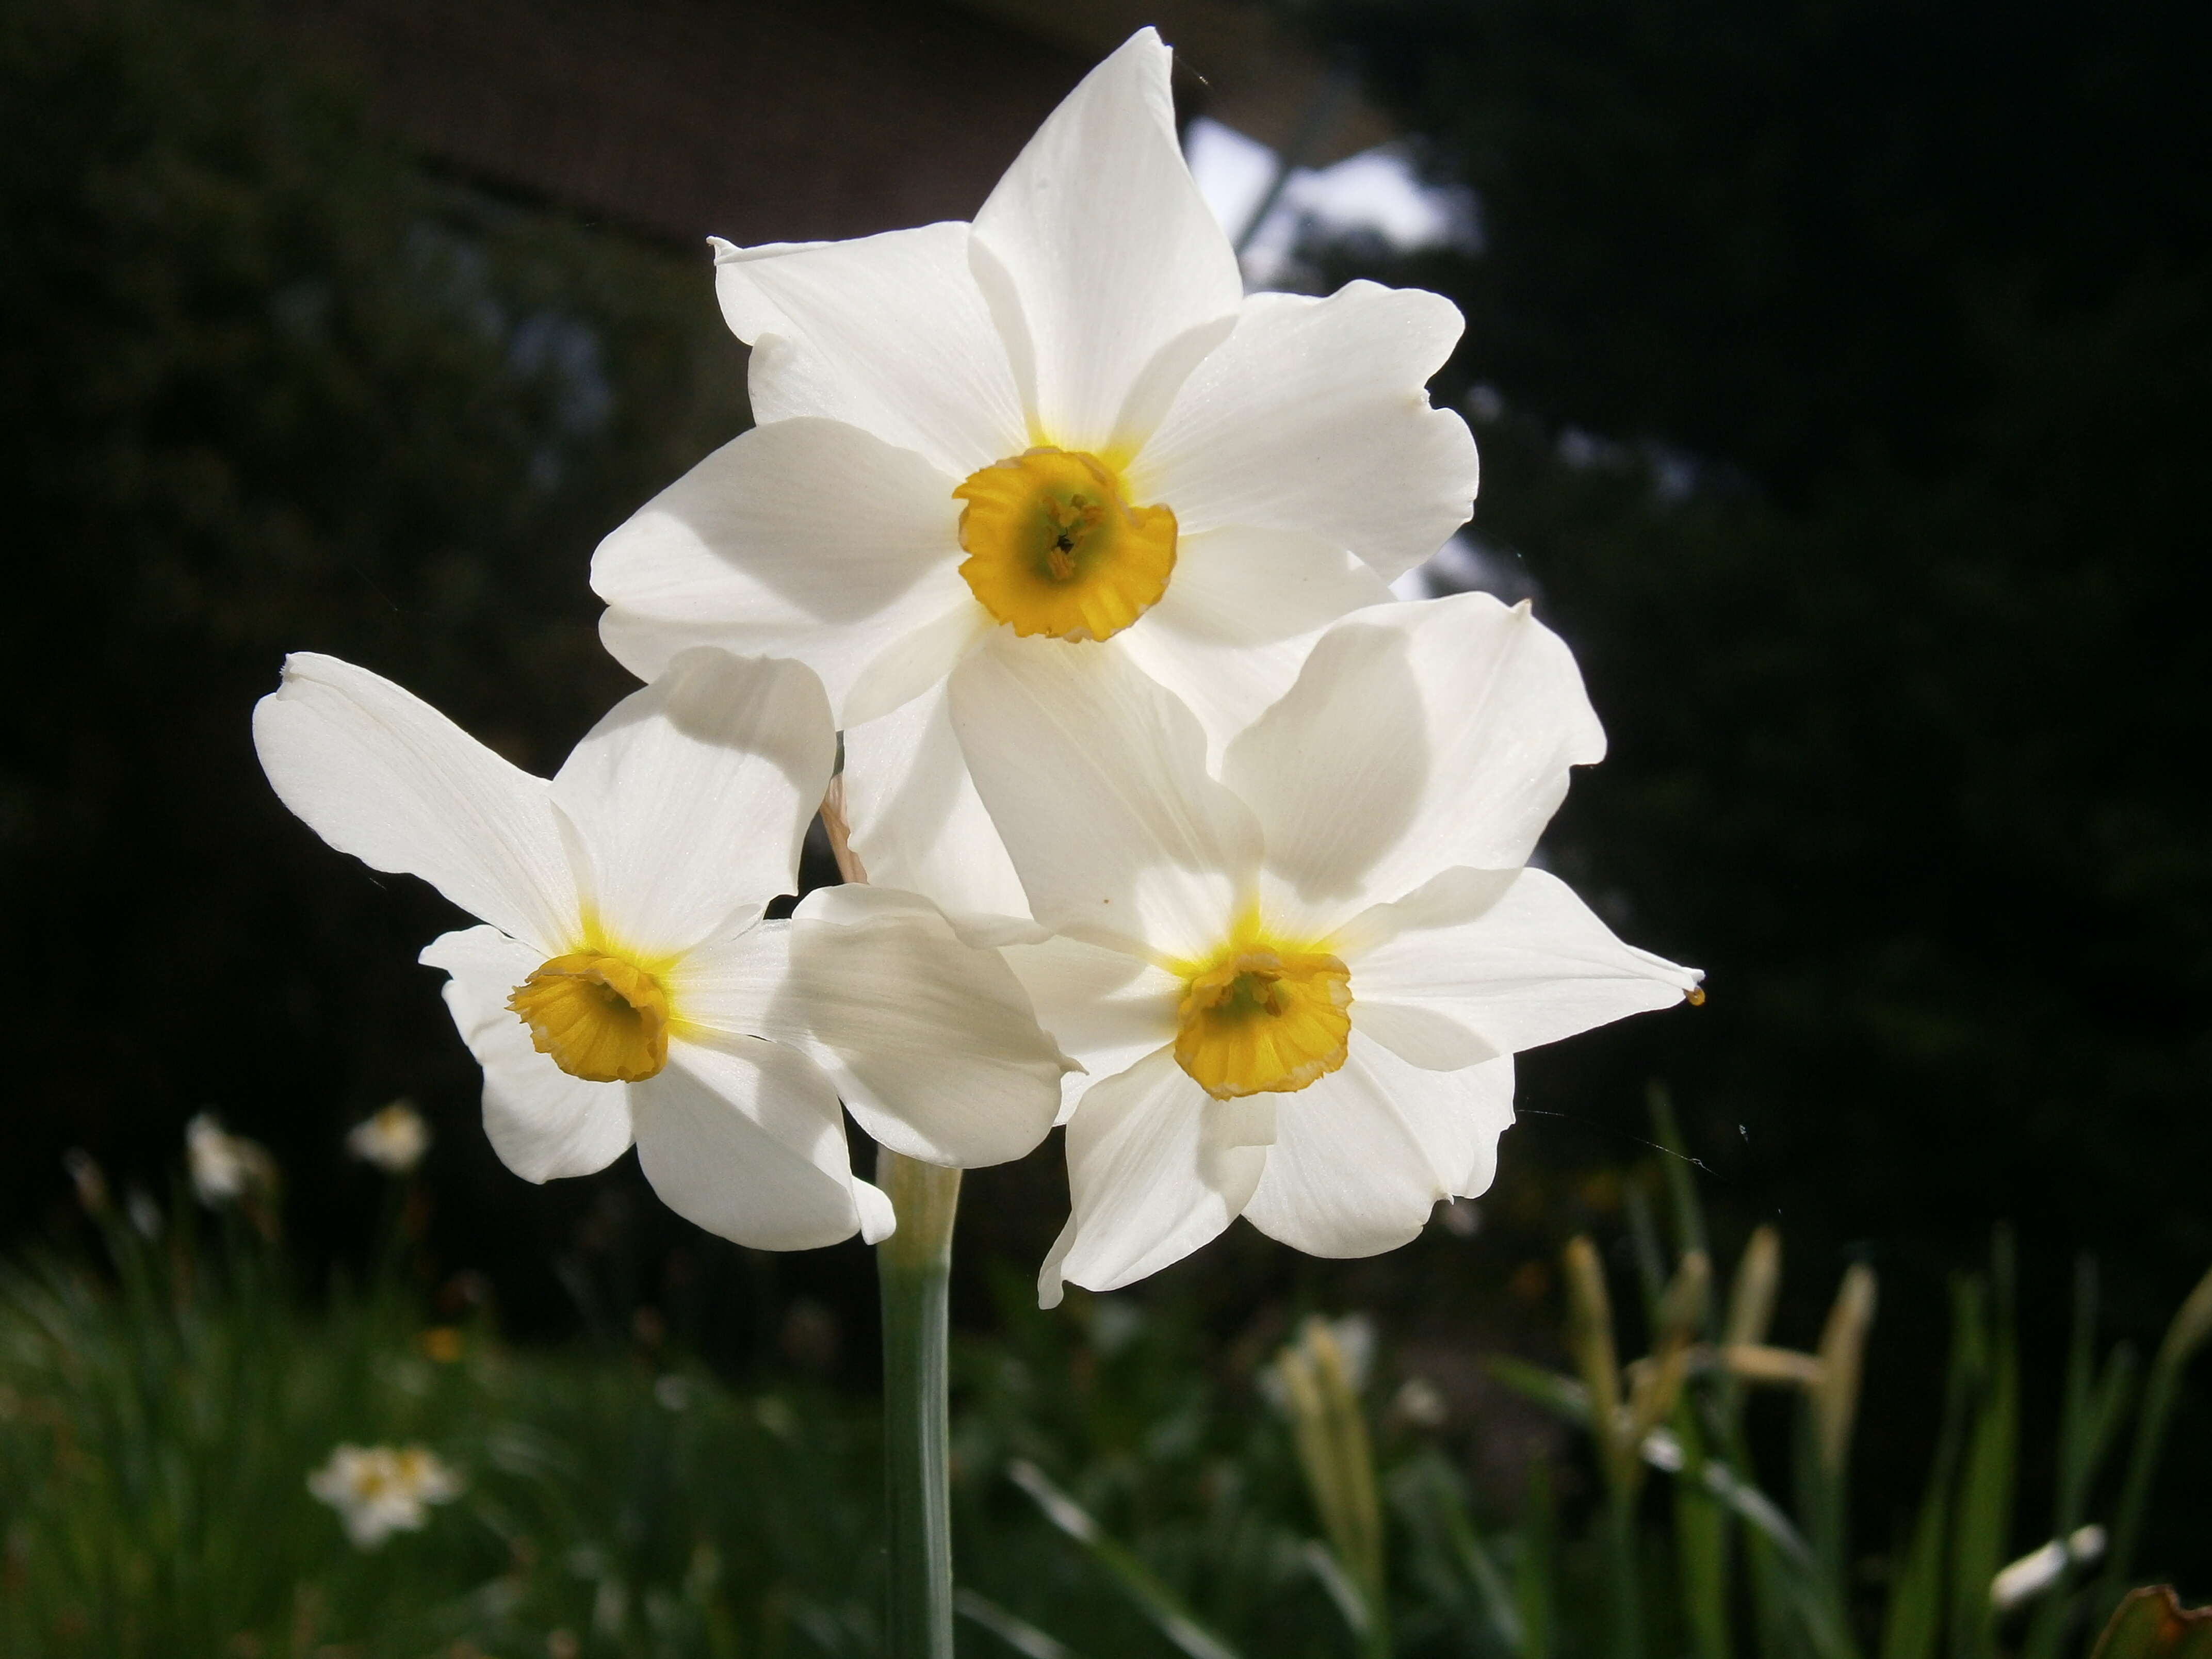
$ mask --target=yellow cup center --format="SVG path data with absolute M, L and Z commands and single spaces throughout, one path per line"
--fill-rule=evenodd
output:
M 1299 1091 L 1344 1064 L 1351 1027 L 1348 969 L 1334 955 L 1246 945 L 1231 947 L 1188 980 L 1179 1008 L 1175 1055 L 1184 1071 L 1216 1098 Z
M 1175 564 L 1177 528 L 1174 513 L 1165 506 L 1132 507 L 1124 501 L 1117 475 L 1093 456 L 1047 447 L 985 467 L 967 478 L 952 494 L 965 503 L 959 521 L 960 544 L 969 556 L 959 568 L 977 600 L 1020 635 L 1043 634 L 1072 641 L 1103 640 L 1129 626 L 1163 595 Z
M 640 1081 L 657 1074 L 666 1063 L 669 1003 L 664 989 L 652 974 L 622 958 L 587 951 L 550 958 L 515 989 L 507 1005 L 529 1026 L 536 1048 L 571 1075 L 594 1082 Z

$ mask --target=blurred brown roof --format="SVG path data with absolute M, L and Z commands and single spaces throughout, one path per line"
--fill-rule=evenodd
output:
M 279 12 L 313 49 L 361 76 L 381 118 L 428 155 L 465 175 L 541 197 L 647 234 L 691 242 L 713 232 L 742 242 L 843 237 L 972 214 L 1033 129 L 1091 64 L 1147 21 L 1178 48 L 1177 96 L 1186 115 L 1200 110 L 1279 149 L 1298 129 L 1329 79 L 1319 58 L 1281 33 L 1261 7 L 1224 0 L 969 0 L 961 5 L 878 0 L 289 0 Z M 1365 106 L 1341 99 L 1310 161 L 1327 161 L 1381 140 L 1388 130 Z

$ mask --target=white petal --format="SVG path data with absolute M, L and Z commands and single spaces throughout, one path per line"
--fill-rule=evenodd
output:
M 554 795 L 587 848 L 599 919 L 612 943 L 650 952 L 674 952 L 757 915 L 778 895 L 795 891 L 799 846 L 834 771 L 836 738 L 821 683 L 794 662 L 738 657 L 704 648 L 684 653 L 656 682 L 624 699 L 580 743 L 553 781 Z
M 1368 999 L 1418 1010 L 1461 1029 L 1495 1054 L 1510 1054 L 1565 1037 L 1632 1014 L 1674 1006 L 1703 975 L 1620 941 L 1564 883 L 1544 871 L 1526 869 L 1515 872 L 1457 870 L 1441 876 L 1401 903 L 1375 907 L 1341 931 L 1337 941 L 1351 968 L 1356 1009 Z
M 1465 1133 L 1468 1159 L 1451 1181 L 1454 1196 L 1474 1199 L 1487 1192 L 1496 1178 L 1500 1137 L 1516 1121 L 1513 1107 L 1516 1073 L 1512 1055 L 1507 1055 L 1449 1074 L 1462 1091 L 1449 1109 Z M 1451 1100 L 1442 1094 L 1432 1097 L 1423 1091 L 1419 1099 Z
M 1321 630 L 1352 611 L 1391 600 L 1388 585 L 1357 559 L 1319 538 L 1300 533 L 1232 527 L 1181 540 L 1174 574 L 1162 599 L 1138 623 L 1108 641 L 1190 706 L 1207 732 L 1210 758 L 1290 689 Z
M 914 891 L 862 883 L 839 883 L 813 890 L 801 902 L 793 914 L 817 922 L 864 927 L 893 919 L 943 920 L 943 912 L 927 897 Z
M 1088 1090 L 1066 1129 L 1073 1237 L 1056 1266 L 1065 1279 L 1097 1291 L 1115 1289 L 1170 1266 L 1218 1236 L 1244 1209 L 1270 1154 L 1264 1145 L 1235 1144 L 1231 1136 L 1249 1119 L 1240 1103 L 1213 1102 L 1176 1063 L 1171 1050 L 1161 1049 L 1120 1074 L 1096 1083 Z
M 629 1146 L 634 1137 L 628 1084 L 589 1082 L 569 1076 L 535 1048 L 526 1024 L 505 1005 L 509 995 L 545 958 L 544 953 L 487 926 L 444 934 L 422 951 L 419 960 L 451 975 L 443 995 L 462 1037 L 483 1069 L 483 1114 L 487 1137 L 501 1161 L 514 1173 L 531 1182 L 592 1174 L 611 1164 Z
M 1038 1304 L 1041 1310 L 1049 1310 L 1060 1305 L 1065 1297 L 1064 1262 L 1077 1237 L 1076 1222 L 1072 1213 L 1060 1230 L 1041 1266 L 1038 1282 Z
M 1036 944 L 1051 937 L 1046 930 L 1026 916 L 956 915 L 945 912 L 928 898 L 912 891 L 860 883 L 843 883 L 816 889 L 801 902 L 800 911 L 811 920 L 850 925 L 869 925 L 895 915 L 943 921 L 964 944 L 997 951 L 1012 944 Z
M 607 648 L 640 678 L 653 679 L 682 649 L 711 644 L 739 654 L 790 656 L 821 674 L 842 720 L 848 691 L 878 655 L 957 605 L 982 614 L 960 577 L 955 482 L 910 451 L 893 447 L 855 427 L 807 417 L 755 428 L 713 453 L 603 539 L 592 559 L 592 585 L 611 608 L 601 624 Z
M 1422 1003 L 1387 1000 L 1366 993 L 1364 985 L 1357 1000 L 1357 1025 L 1365 1035 L 1410 1063 L 1431 1071 L 1455 1071 L 1500 1057 L 1500 1052 L 1449 1014 Z
M 1063 1064 L 1058 1048 L 1040 1029 L 1023 987 L 996 952 L 962 944 L 941 915 L 886 905 L 862 923 L 815 920 L 826 910 L 851 915 L 851 906 L 815 905 L 810 898 L 793 918 L 787 973 L 773 1008 L 767 1034 L 805 1045 L 836 1081 L 848 1109 L 874 1139 L 906 1156 L 943 1165 L 979 1168 L 1026 1155 L 1048 1133 L 1059 1109 Z
M 1303 1091 L 1277 1098 L 1277 1139 L 1245 1215 L 1265 1233 L 1309 1254 L 1327 1257 L 1364 1256 L 1395 1248 L 1418 1236 L 1439 1198 L 1484 1190 L 1494 1169 L 1497 1137 L 1510 1122 L 1512 1077 L 1510 1060 L 1448 1073 L 1416 1069 L 1355 1030 L 1345 1066 Z
M 714 278 L 717 299 L 726 324 L 738 338 L 750 346 L 762 333 L 788 330 L 788 325 L 772 302 L 761 293 L 753 278 L 760 264 L 795 252 L 832 245 L 823 241 L 772 243 L 743 248 L 719 236 L 708 238 L 714 254 Z
M 943 684 L 962 658 L 998 625 L 988 611 L 963 588 L 951 608 L 883 648 L 861 673 L 841 710 L 841 725 L 859 726 L 887 714 Z
M 947 222 L 793 250 L 737 266 L 756 301 L 743 307 L 746 322 L 760 329 L 748 375 L 753 412 L 763 425 L 801 416 L 823 416 L 860 427 L 891 445 L 916 452 L 957 480 L 996 460 L 1021 453 L 1030 441 L 1012 366 L 988 307 L 969 270 L 968 225 Z
M 281 800 L 328 842 L 379 870 L 419 875 L 471 914 L 540 949 L 540 960 L 572 945 L 580 927 L 577 890 L 546 782 L 511 765 L 414 696 L 374 673 L 327 656 L 301 653 L 287 657 L 279 690 L 258 702 L 253 714 L 254 741 L 262 765 Z
M 747 1037 L 782 1040 L 784 1034 L 774 1029 L 775 1009 L 789 973 L 790 923 L 783 920 L 764 920 L 740 930 L 717 936 L 684 953 L 667 972 L 665 982 L 672 1015 L 681 1030 L 703 1033 L 702 1040 Z
M 1474 438 L 1457 414 L 1430 407 L 1425 384 L 1448 357 L 1463 327 L 1458 310 L 1441 295 L 1356 281 L 1327 299 L 1268 293 L 1246 300 L 1233 333 L 1189 375 L 1172 408 L 1127 474 L 1133 498 L 1170 505 L 1188 535 L 1230 525 L 1305 530 L 1352 550 L 1388 580 L 1431 555 L 1470 514 L 1480 476 Z
M 1367 610 L 1334 626 L 1316 643 L 1291 691 L 1227 748 L 1222 775 L 1264 824 L 1270 875 L 1283 885 L 1285 902 L 1317 927 L 1340 921 L 1368 904 L 1402 897 L 1440 871 L 1461 866 L 1497 870 L 1522 865 L 1567 790 L 1569 767 L 1601 759 L 1605 740 L 1567 647 L 1522 605 L 1509 609 L 1487 594 L 1474 593 Z
M 1231 327 L 1243 298 L 1236 257 L 1197 190 L 1180 149 L 1169 82 L 1170 53 L 1150 28 L 1140 31 L 1085 78 L 1041 127 L 975 217 L 976 276 L 986 284 L 1018 360 L 1031 357 L 1037 440 L 1068 448 L 1125 452 L 1140 443 L 1188 371 Z
M 1062 1120 L 1091 1081 L 1126 1070 L 1144 1056 L 1174 1041 L 1183 982 L 1167 971 L 1135 956 L 1066 938 L 1055 937 L 1036 943 L 1008 945 L 1001 951 L 1007 964 L 1027 992 L 1038 1021 L 1067 1054 L 1085 1066 L 1085 1073 L 1070 1073 L 1063 1080 Z
M 845 801 L 852 844 L 872 884 L 925 895 L 956 921 L 980 916 L 1026 916 L 1028 902 L 1002 842 L 977 793 L 951 725 L 947 685 L 940 685 L 888 714 L 845 730 Z
M 641 1167 L 664 1203 L 704 1230 L 755 1249 L 799 1249 L 833 1244 L 860 1231 L 869 1211 L 880 1217 L 889 1206 L 866 1202 L 856 1189 L 866 1187 L 852 1176 L 835 1091 L 829 1079 L 803 1054 L 780 1044 L 738 1037 L 712 1044 L 672 1041 L 667 1066 L 632 1090 Z
M 1190 710 L 1115 651 L 1049 640 L 1020 641 L 1003 629 L 963 661 L 951 682 L 954 726 L 983 801 L 1004 839 L 1037 920 L 1060 931 L 1076 927 L 1169 957 L 1198 957 L 1218 945 L 1253 885 L 1261 847 L 1251 814 L 1206 772 L 1204 733 Z

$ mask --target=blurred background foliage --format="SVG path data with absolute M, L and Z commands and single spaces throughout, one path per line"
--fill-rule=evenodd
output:
M 1796 1241 L 1905 1268 L 1883 1317 L 1930 1334 L 1940 1318 L 1939 1265 L 1968 1260 L 1993 1218 L 2012 1217 L 2042 1278 L 2081 1243 L 2106 1253 L 2112 1311 L 2142 1335 L 2212 1249 L 2202 1182 L 2212 1057 L 2212 799 L 2197 755 L 2212 722 L 2212 570 L 2194 482 L 2212 429 L 2212 122 L 2185 82 L 2209 42 L 2202 10 L 2148 3 L 2084 13 L 2045 7 L 1550 0 L 1312 0 L 1300 8 L 1418 135 L 1431 170 L 1477 191 L 1480 251 L 1392 261 L 1381 248 L 1312 250 L 1322 278 L 1376 270 L 1452 294 L 1468 314 L 1468 338 L 1439 387 L 1475 415 L 1486 474 L 1473 532 L 1575 647 L 1612 742 L 1607 761 L 1580 779 L 1547 847 L 1631 938 L 1709 969 L 1711 1002 L 1695 1017 L 1635 1023 L 1531 1058 L 1522 1099 L 1621 1125 L 1641 1077 L 1665 1077 L 1732 1205 L 1782 1218 Z M 2035 1341 L 2059 1340 L 2063 1307 L 2045 1299 L 2023 1310 Z M 1900 1373 L 1877 1370 L 1877 1398 L 1911 1399 Z M 1925 1445 L 1927 1414 L 1884 1430 Z M 1567 1139 L 1522 1127 L 1513 1153 Z
M 2150 1362 L 2099 1336 L 2095 1268 L 2083 1259 L 2057 1410 L 2022 1409 L 2020 1300 L 2010 1235 L 1998 1231 L 1988 1270 L 1956 1276 L 1947 1382 L 1933 1350 L 1912 1358 L 1942 1437 L 1887 1548 L 1862 1557 L 1850 1547 L 1853 1454 L 1878 1278 L 1851 1266 L 1814 1338 L 1775 1323 L 1783 1247 L 1769 1227 L 1717 1270 L 1692 1184 L 1638 1170 L 1618 1300 L 1589 1235 L 1563 1251 L 1565 1371 L 1502 1357 L 1489 1370 L 1562 1426 L 1505 1487 L 1486 1469 L 1500 1417 L 1459 1413 L 1412 1346 L 1391 1342 L 1365 1314 L 1253 1327 L 1224 1344 L 1184 1298 L 1073 1292 L 1063 1310 L 1039 1312 L 1026 1270 L 989 1263 L 994 1328 L 956 1345 L 952 1468 L 961 1652 L 1053 1659 L 1081 1656 L 1693 1659 L 2050 1659 L 2086 1652 L 2128 1583 L 2179 1379 L 2212 1333 L 2212 1273 L 2177 1310 Z M 0 1270 L 0 1654 L 283 1658 L 777 1655 L 860 1659 L 881 1651 L 880 1419 L 866 1396 L 785 1372 L 732 1380 L 651 1321 L 566 1348 L 513 1346 L 479 1306 L 433 1323 L 410 1274 L 426 1245 L 415 1176 L 392 1183 L 376 1265 L 333 1281 L 310 1311 L 267 1196 L 200 1213 L 189 1185 L 122 1200 L 84 1158 L 72 1161 L 93 1255 L 40 1252 Z M 357 1547 L 302 1479 L 341 1443 L 416 1449 L 452 1471 L 449 1489 L 398 1531 Z M 2041 1445 L 2062 1470 L 2050 1510 L 2018 1480 L 2023 1451 Z M 2154 1620 L 2138 1642 L 2099 1659 L 2171 1659 Z M 1794 1455 L 1753 1449 L 1778 1430 Z
M 1309 242 L 1314 286 L 1366 274 L 1450 293 L 1470 330 L 1435 390 L 1476 424 L 1486 475 L 1474 533 L 1489 584 L 1534 601 L 1577 648 L 1613 749 L 1577 786 L 1546 854 L 1636 941 L 1711 970 L 1711 1002 L 1529 1056 L 1497 1193 L 1383 1262 L 1309 1264 L 1240 1231 L 1133 1298 L 1187 1346 L 1109 1403 L 1127 1443 L 1184 1433 L 1175 1390 L 1249 1376 L 1306 1308 L 1368 1308 L 1465 1428 L 1452 1456 L 1499 1505 L 1570 1442 L 1481 1367 L 1478 1349 L 1567 1365 L 1553 1330 L 1562 1243 L 1595 1230 L 1626 1292 L 1648 1081 L 1669 1083 L 1709 1192 L 1717 1261 L 1778 1218 L 1796 1261 L 1777 1320 L 1809 1341 L 1849 1261 L 1883 1274 L 1846 1555 L 1885 1559 L 1940 1448 L 1933 1362 L 1954 1314 L 1948 1280 L 2012 1219 L 2021 1284 L 2063 1285 L 2077 1249 L 2104 1261 L 2104 1327 L 2148 1352 L 2207 1260 L 2212 840 L 2202 757 L 2212 705 L 2202 487 L 2212 378 L 2204 13 L 2170 3 L 2082 9 L 1620 0 L 1304 0 L 1286 9 L 1401 119 L 1432 173 L 1478 192 L 1479 252 Z M 435 1316 L 650 1352 L 667 1341 L 757 1392 L 801 1376 L 847 1434 L 872 1369 L 872 1288 L 860 1249 L 769 1259 L 701 1239 L 654 1206 L 630 1169 L 537 1190 L 504 1175 L 474 1127 L 476 1075 L 414 953 L 453 917 L 434 894 L 338 860 L 280 811 L 253 765 L 246 716 L 289 648 L 334 651 L 399 679 L 525 765 L 549 770 L 626 682 L 596 646 L 584 564 L 599 535 L 745 421 L 742 352 L 719 323 L 702 258 L 427 167 L 245 0 L 0 0 L 0 411 L 13 591 L 0 618 L 11 675 L 0 734 L 0 925 L 19 970 L 0 1160 L 0 1229 L 92 1249 L 60 1154 L 88 1146 L 124 1189 L 165 1190 L 184 1119 L 208 1106 L 273 1146 L 291 1184 L 286 1271 L 302 1293 L 365 1261 L 380 1184 L 339 1154 L 344 1126 L 407 1092 L 437 1127 L 409 1285 Z M 971 1177 L 955 1316 L 987 1348 L 974 1399 L 1032 1342 L 1087 1341 L 1015 1314 L 1065 1200 L 1053 1158 Z M 2212 1441 L 2203 1391 L 2185 1394 L 2142 1550 L 2147 1569 L 2201 1565 Z M 2017 1308 L 2023 1410 L 2057 1420 L 2068 1299 L 2032 1293 Z M 1286 1441 L 1189 1474 L 1297 1492 Z M 2021 1490 L 2042 1504 L 2063 1485 L 2057 1439 L 2021 1443 Z M 1108 1522 L 1150 1540 L 1171 1522 L 1133 1496 Z M 1072 1480 L 1043 1449 L 1086 1431 L 1054 1418 L 1021 1455 Z M 645 1410 L 630 1357 L 604 1374 Z
M 124 1170 L 161 1168 L 185 1116 L 210 1104 L 270 1139 L 299 1184 L 329 1197 L 301 1219 L 325 1242 L 362 1233 L 364 1189 L 343 1180 L 334 1129 L 388 1097 L 412 1090 L 458 1129 L 477 1085 L 416 951 L 459 915 L 419 885 L 337 868 L 273 801 L 255 763 L 245 716 L 293 648 L 340 653 L 404 682 L 522 765 L 547 772 L 630 681 L 598 647 L 584 566 L 599 535 L 745 421 L 742 350 L 719 324 L 703 264 L 429 176 L 371 125 L 359 93 L 308 67 L 243 3 L 9 0 L 0 12 L 0 301 L 12 336 L 0 374 L 0 492 L 10 503 L 13 594 L 0 619 L 10 672 L 0 817 L 9 945 L 35 958 L 14 1017 L 35 1038 L 10 1078 L 0 1212 L 21 1228 L 53 1200 L 61 1149 L 82 1143 Z M 530 1210 L 477 1135 L 453 1135 L 453 1171 L 473 1230 L 465 1255 L 506 1234 L 518 1264 L 546 1257 Z M 559 1300 L 540 1266 L 514 1289 L 549 1310 Z

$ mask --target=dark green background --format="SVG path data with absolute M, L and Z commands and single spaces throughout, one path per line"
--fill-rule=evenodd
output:
M 1547 855 L 1636 942 L 1709 969 L 1712 1001 L 1531 1055 L 1489 1228 L 1473 1248 L 1328 1269 L 1235 1238 L 1164 1277 L 1158 1291 L 1217 1310 L 1226 1337 L 1255 1306 L 1364 1301 L 1411 1334 L 1528 1324 L 1498 1286 L 1607 1208 L 1586 1172 L 1641 1159 L 1647 1082 L 1673 1088 L 1730 1247 L 1757 1218 L 1780 1218 L 1795 1267 L 1782 1334 L 1806 1343 L 1844 1261 L 1863 1255 L 1885 1273 L 1866 1437 L 1877 1472 L 1924 1455 L 1944 1274 L 1979 1260 L 1994 1221 L 2019 1226 L 2031 1346 L 2052 1343 L 2070 1255 L 2100 1254 L 2115 1325 L 2148 1338 L 2212 1255 L 2207 1170 L 2212 845 L 2205 796 L 2208 409 L 2206 25 L 2198 8 L 1526 0 L 1346 4 L 1297 12 L 1419 136 L 1428 165 L 1480 192 L 1483 252 L 1399 260 L 1374 247 L 1308 250 L 1322 280 L 1366 272 L 1450 292 L 1470 326 L 1436 394 L 1475 410 L 1486 473 L 1475 533 L 1523 570 L 1581 659 L 1613 753 L 1578 783 Z M 0 1217 L 16 1237 L 69 1226 L 62 1150 L 85 1146 L 122 1182 L 163 1188 L 186 1116 L 206 1107 L 272 1146 L 290 1176 L 294 1234 L 322 1258 L 358 1251 L 379 1193 L 336 1149 L 346 1124 L 401 1092 L 422 1103 L 441 1138 L 429 1170 L 441 1260 L 483 1271 L 514 1327 L 543 1334 L 651 1304 L 733 1359 L 772 1348 L 797 1297 L 848 1334 L 815 1360 L 865 1380 L 871 1292 L 860 1250 L 750 1258 L 699 1240 L 644 1200 L 633 1170 L 533 1190 L 501 1171 L 474 1125 L 475 1073 L 414 953 L 454 916 L 434 894 L 332 855 L 275 805 L 252 763 L 246 716 L 288 648 L 334 651 L 399 679 L 525 765 L 549 771 L 626 679 L 597 649 L 584 567 L 599 535 L 745 420 L 741 350 L 720 328 L 701 255 L 629 241 L 428 173 L 368 124 L 354 92 L 295 64 L 236 5 L 0 0 L 0 500 L 9 547 L 0 803 L 0 944 L 11 967 Z M 1034 1262 L 1057 1225 L 1060 1180 L 1050 1156 L 973 1181 L 968 1258 Z M 2210 1468 L 2201 1397 L 2184 1418 L 2168 1537 Z M 1904 1494 L 1863 1518 L 1878 1541 Z

